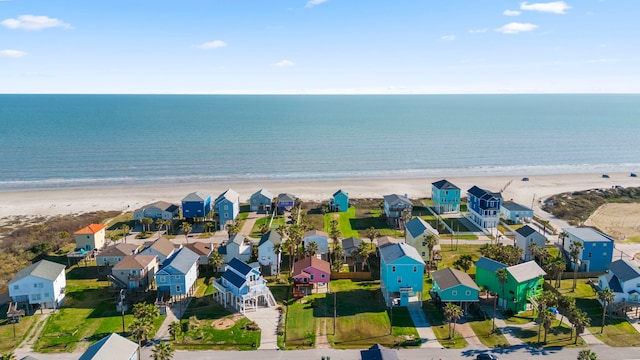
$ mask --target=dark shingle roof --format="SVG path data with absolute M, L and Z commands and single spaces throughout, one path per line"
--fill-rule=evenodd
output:
M 181 200 L 184 202 L 197 202 L 204 201 L 209 198 L 211 197 L 201 192 L 192 192 L 186 196 Z
M 356 248 L 357 249 L 359 247 L 363 240 L 359 238 L 349 237 L 351 238 L 342 239 L 342 247 L 345 252 L 346 252 L 346 249 Z M 348 253 L 345 254 L 349 256 L 352 254 Z
M 341 193 L 347 196 L 348 196 L 348 193 L 343 191 L 344 190 L 339 189 L 339 190 L 335 192 L 332 196 L 334 197 Z
M 11 283 L 24 278 L 28 276 L 32 276 L 44 279 L 53 281 L 57 278 L 59 274 L 65 270 L 66 266 L 64 265 L 46 260 L 41 260 L 21 270 L 20 270 L 10 282 Z
M 135 250 L 139 247 L 139 245 L 124 243 L 120 243 L 115 245 L 110 246 L 99 252 L 98 257 L 119 256 L 125 256 L 133 254 Z
M 361 355 L 361 360 L 399 360 L 397 350 L 393 349 L 388 349 L 379 344 L 376 344 L 368 349 L 360 351 Z
M 478 198 L 489 197 L 494 197 L 500 199 L 502 194 L 498 193 L 494 193 L 483 189 L 476 186 L 474 186 L 468 190 L 468 192 Z
M 509 210 L 510 211 L 533 211 L 532 209 L 520 204 L 516 203 L 512 201 L 503 202 L 501 206 Z
M 448 181 L 444 179 L 433 183 L 432 184 L 433 186 L 441 190 L 445 189 L 450 190 L 459 190 L 461 189 Z
M 516 232 L 524 237 L 527 237 L 534 233 L 537 233 L 537 231 L 528 225 L 526 225 L 516 230 Z
M 282 193 L 278 195 L 278 198 L 279 202 L 286 203 L 291 202 L 295 202 L 296 196 L 292 194 L 288 193 Z
M 393 206 L 401 204 L 403 205 L 412 207 L 413 205 L 411 201 L 406 196 L 402 195 L 394 194 L 390 194 L 392 195 L 385 195 L 383 196 L 384 200 L 389 206 Z
M 481 257 L 475 264 L 477 268 L 481 268 L 486 270 L 490 272 L 494 272 L 502 268 L 507 268 L 507 265 L 501 263 L 491 259 L 485 257 Z
M 473 289 L 479 290 L 478 286 L 475 283 L 467 273 L 451 268 L 446 268 L 433 272 L 432 275 L 433 279 L 438 285 L 441 290 L 445 290 L 458 285 L 464 285 Z
M 433 234 L 438 234 L 438 231 L 432 228 L 432 226 L 425 221 L 419 217 L 415 217 L 406 223 L 405 228 L 410 233 L 413 238 L 415 238 L 421 235 L 426 231 L 428 231 Z
M 614 292 L 620 293 L 623 291 L 619 281 L 618 277 L 614 275 L 609 281 L 609 288 Z
M 244 262 L 236 258 L 234 258 L 227 264 L 241 274 L 245 275 L 249 274 L 252 270 L 252 267 L 247 264 Z
M 637 265 L 632 262 L 625 259 L 619 259 L 607 265 L 606 268 L 618 278 L 624 282 L 630 280 L 640 277 L 640 270 Z

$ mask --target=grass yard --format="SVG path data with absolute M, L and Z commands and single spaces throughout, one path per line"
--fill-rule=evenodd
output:
M 442 310 L 438 308 L 430 301 L 423 301 L 423 310 L 440 344 L 446 348 L 454 348 L 459 349 L 467 346 L 467 342 L 457 331 L 451 339 L 449 336 L 449 326 L 443 316 Z
M 504 336 L 499 330 L 492 333 L 492 319 L 488 318 L 490 319 L 469 322 L 469 324 L 476 335 L 481 342 L 486 346 L 491 348 L 500 347 L 507 347 L 510 345 Z
M 250 237 L 259 238 L 261 237 L 260 228 L 263 224 L 268 224 L 271 220 L 271 216 L 265 216 L 256 220 L 256 221 L 251 231 Z M 284 226 L 287 220 L 282 216 L 276 216 L 273 220 L 270 229 L 275 229 L 280 226 Z
M 441 269 L 448 267 L 453 267 L 453 263 L 460 257 L 460 255 L 468 254 L 472 256 L 474 262 L 478 260 L 481 256 L 479 250 L 481 245 L 457 245 L 457 250 L 454 243 L 454 249 L 452 249 L 450 244 L 441 240 L 441 253 L 442 259 L 439 263 L 438 268 Z M 475 275 L 475 265 L 472 265 L 468 272 L 471 275 Z
M 356 219 L 356 208 L 352 206 L 345 212 L 329 213 L 324 216 L 324 231 L 329 233 L 330 229 L 330 221 L 333 219 L 337 219 L 339 223 L 339 229 L 343 238 L 356 237 L 361 236 L 357 230 L 352 229 L 352 219 Z
M 317 294 L 300 299 L 287 307 L 285 334 L 284 340 L 285 348 L 290 349 L 304 349 L 313 347 L 315 343 L 315 338 L 317 326 L 317 320 L 316 313 L 319 303 L 324 301 L 325 294 Z
M 542 343 L 544 340 L 544 328 L 541 329 L 540 336 L 540 340 L 542 344 L 542 347 L 573 347 L 577 346 L 579 347 L 584 346 L 581 337 L 578 337 L 577 345 L 574 344 L 576 338 L 570 339 L 571 334 L 571 330 L 569 326 L 565 324 L 560 325 L 559 320 L 554 320 L 551 327 L 548 332 L 547 337 L 547 343 Z M 538 331 L 539 327 L 537 326 L 526 328 L 514 328 L 514 334 L 523 341 L 528 344 L 534 346 L 538 346 Z
M 351 227 L 353 230 L 358 232 L 360 238 L 366 239 L 366 232 L 371 226 L 379 230 L 381 236 L 389 236 L 399 238 L 403 237 L 402 232 L 390 226 L 381 218 L 382 210 L 362 209 L 356 209 L 356 214 L 354 218 L 349 219 Z
M 8 308 L 7 304 L 0 306 L 0 355 L 14 350 L 18 346 L 30 331 L 30 330 L 40 315 L 28 316 L 22 317 L 19 322 L 15 324 L 15 338 L 14 335 L 14 325 L 11 319 L 6 319 L 6 315 Z

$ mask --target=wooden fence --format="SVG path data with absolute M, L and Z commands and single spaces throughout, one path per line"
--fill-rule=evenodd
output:
M 332 280 L 346 279 L 357 280 L 372 280 L 373 278 L 371 272 L 332 272 L 330 278 Z

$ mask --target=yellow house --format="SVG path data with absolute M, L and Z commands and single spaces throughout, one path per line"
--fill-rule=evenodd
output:
M 405 236 L 405 242 L 414 247 L 425 262 L 429 263 L 429 250 L 426 242 L 426 238 L 428 235 L 432 235 L 439 239 L 439 232 L 420 217 L 415 217 L 406 223 Z M 440 247 L 438 242 L 432 250 L 434 259 L 436 260 L 439 258 L 439 254 Z
M 73 233 L 76 243 L 76 249 L 83 249 L 89 251 L 96 249 L 103 249 L 105 242 L 105 235 L 106 225 L 102 224 L 91 224 Z

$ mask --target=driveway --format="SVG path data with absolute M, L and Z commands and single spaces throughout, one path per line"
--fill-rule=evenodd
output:
M 277 342 L 277 329 L 280 313 L 277 309 L 277 307 L 272 307 L 268 308 L 259 308 L 255 311 L 246 312 L 244 315 L 249 319 L 257 323 L 261 330 L 261 343 L 259 349 L 278 349 Z

